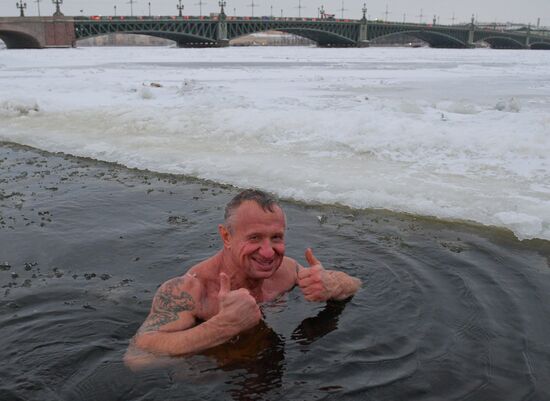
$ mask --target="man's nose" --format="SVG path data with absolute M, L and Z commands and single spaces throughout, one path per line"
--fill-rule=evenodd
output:
M 259 250 L 260 255 L 264 258 L 268 259 L 272 258 L 275 253 L 270 240 L 264 240 L 261 244 L 261 246 Z

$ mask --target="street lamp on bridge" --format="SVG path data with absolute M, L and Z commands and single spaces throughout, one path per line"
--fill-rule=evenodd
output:
M 250 5 L 247 6 L 251 8 L 251 16 L 254 17 L 254 9 L 257 5 L 258 4 L 254 3 L 254 0 L 252 0 Z
M 20 17 L 24 17 L 24 11 L 27 7 L 27 4 L 22 2 L 16 2 L 16 6 L 20 11 Z
M 349 10 L 347 9 L 345 9 L 344 2 L 344 0 L 342 0 L 341 7 L 342 8 L 338 11 L 341 11 L 341 18 L 344 19 L 344 12 Z
M 177 6 L 176 6 L 179 12 L 178 14 L 180 18 L 181 17 L 184 15 L 182 13 L 184 9 L 184 5 L 182 4 L 182 0 L 178 0 L 178 2 Z
M 295 8 L 298 8 L 298 15 L 300 19 L 301 16 L 301 10 L 305 8 L 305 7 L 301 5 L 301 0 L 299 0 L 298 3 L 298 7 Z
M 129 0 L 127 4 L 130 4 L 130 15 L 133 16 L 133 4 L 138 2 L 136 1 L 138 0 Z
M 367 10 L 368 12 L 367 8 L 366 3 L 363 4 L 362 12 L 363 14 L 362 19 L 364 22 L 367 18 Z
M 64 16 L 60 9 L 60 5 L 63 4 L 63 0 L 52 0 L 52 3 L 56 5 L 56 10 L 54 14 L 52 15 L 55 17 L 60 17 Z
M 207 3 L 201 0 L 198 1 L 200 2 L 194 4 L 199 6 L 199 14 L 201 18 L 202 16 L 202 6 L 207 4 Z
M 34 2 L 37 4 L 38 14 L 39 18 L 41 16 L 40 5 L 41 0 L 35 0 Z
M 224 7 L 226 7 L 227 3 L 225 0 L 221 0 L 219 1 L 220 11 L 220 16 L 221 18 L 225 17 L 225 14 Z

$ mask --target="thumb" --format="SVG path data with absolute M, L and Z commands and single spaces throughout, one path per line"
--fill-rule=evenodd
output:
M 218 297 L 222 297 L 229 293 L 230 291 L 231 284 L 230 279 L 225 273 L 220 273 L 219 277 L 220 279 L 220 287 Z
M 307 261 L 310 266 L 311 267 L 318 264 L 321 264 L 319 260 L 314 256 L 311 248 L 307 248 L 305 255 Z

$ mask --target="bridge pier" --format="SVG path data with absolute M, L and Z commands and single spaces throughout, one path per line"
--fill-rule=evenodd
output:
M 475 18 L 472 14 L 471 23 L 469 27 L 468 38 L 467 47 L 470 48 L 474 48 L 475 46 L 474 40 L 475 36 Z
M 18 49 L 30 48 L 74 47 L 76 39 L 74 24 L 74 20 L 70 18 L 34 17 L 17 18 L 13 17 L 7 17 L 5 18 L 0 18 L 0 37 L 6 44 L 8 48 L 20 48 Z
M 220 14 L 220 18 L 218 23 L 217 26 L 217 47 L 228 47 L 229 45 L 228 32 L 228 28 L 224 13 L 222 7 L 222 13 Z
M 360 20 L 359 32 L 356 44 L 357 47 L 361 48 L 370 46 L 370 42 L 368 39 L 368 22 L 366 18 L 366 7 L 364 7 L 363 10 L 363 16 L 362 20 Z

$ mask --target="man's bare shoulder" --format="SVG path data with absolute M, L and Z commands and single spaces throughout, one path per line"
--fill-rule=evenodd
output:
M 197 278 L 202 281 L 207 280 L 215 279 L 219 278 L 220 268 L 220 254 L 218 253 L 202 261 L 193 266 L 188 270 L 186 274 Z
M 215 277 L 215 273 L 212 268 L 214 264 L 213 258 L 209 258 L 193 266 L 183 275 L 168 280 L 159 287 L 155 295 L 153 302 L 153 308 L 158 309 L 165 309 L 165 306 L 173 307 L 174 303 L 180 300 L 187 300 L 194 303 L 200 302 L 209 281 Z
M 191 298 L 200 299 L 201 283 L 197 278 L 186 273 L 185 275 L 173 278 L 163 283 L 158 289 L 155 295 L 153 307 L 154 306 L 162 309 L 163 304 L 161 303 L 166 299 L 177 299 L 190 297 Z

